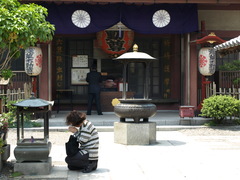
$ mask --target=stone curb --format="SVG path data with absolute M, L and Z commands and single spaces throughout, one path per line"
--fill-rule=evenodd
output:
M 156 129 L 158 131 L 175 131 L 185 129 L 191 129 L 204 128 L 207 126 L 199 125 L 194 126 L 186 125 L 172 126 L 168 125 L 170 126 L 157 126 Z M 113 132 L 114 130 L 114 126 L 94 126 L 97 128 L 98 132 Z M 49 127 L 49 131 L 52 132 L 63 132 L 68 131 L 68 126 L 64 127 L 58 126 L 60 127 Z M 38 127 L 40 128 L 24 128 L 24 131 L 35 131 L 42 132 L 44 131 L 43 127 Z M 15 128 L 9 128 L 15 130 L 17 129 Z

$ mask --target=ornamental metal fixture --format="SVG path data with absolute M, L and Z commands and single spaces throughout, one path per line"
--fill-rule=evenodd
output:
M 85 28 L 90 25 L 91 20 L 90 16 L 88 12 L 83 10 L 76 10 L 72 15 L 72 21 L 74 25 L 80 28 Z
M 171 18 L 169 14 L 166 10 L 159 10 L 155 12 L 152 18 L 152 21 L 154 25 L 158 28 L 162 28 L 166 26 L 170 23 Z

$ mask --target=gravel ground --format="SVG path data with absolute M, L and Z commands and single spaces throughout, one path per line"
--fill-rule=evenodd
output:
M 240 136 L 240 126 L 218 126 L 214 127 L 206 127 L 196 128 L 182 129 L 178 131 L 180 132 L 187 136 Z M 50 132 L 50 139 L 49 139 L 53 146 L 56 145 L 64 145 L 64 143 L 68 141 L 69 135 L 72 133 L 68 132 Z M 8 161 L 4 165 L 1 173 L 0 174 L 0 179 L 3 180 L 14 179 L 9 177 L 13 172 L 13 163 Z M 15 144 L 17 143 L 16 136 L 16 130 L 10 129 L 8 134 L 8 138 L 7 139 L 9 144 Z M 24 136 L 25 138 L 29 138 L 32 136 L 34 137 L 43 138 L 43 132 L 39 132 L 25 131 Z
M 205 127 L 201 128 L 185 129 L 179 130 L 179 131 L 188 136 L 240 136 L 240 126 L 216 126 L 214 127 Z

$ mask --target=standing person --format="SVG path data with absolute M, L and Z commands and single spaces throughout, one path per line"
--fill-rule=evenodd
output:
M 91 115 L 92 106 L 93 102 L 94 99 L 95 101 L 95 102 L 97 109 L 98 115 L 103 115 L 102 113 L 100 101 L 100 93 L 101 89 L 100 84 L 102 82 L 102 78 L 101 73 L 97 72 L 97 70 L 95 66 L 94 66 L 90 69 L 92 70 L 88 73 L 87 74 L 86 80 L 89 84 L 88 91 L 88 104 L 87 115 Z
M 73 135 L 73 136 L 80 145 L 79 150 L 75 155 L 67 156 L 65 160 L 68 165 L 69 170 L 84 170 L 81 172 L 88 173 L 97 169 L 98 159 L 99 138 L 98 133 L 96 129 L 93 124 L 86 119 L 86 114 L 81 112 L 76 111 L 74 110 L 67 115 L 66 120 L 66 124 L 71 126 L 67 129 L 74 134 Z

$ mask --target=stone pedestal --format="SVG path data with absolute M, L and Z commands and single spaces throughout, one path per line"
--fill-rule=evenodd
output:
M 53 158 L 49 157 L 47 162 L 24 162 L 18 163 L 17 161 L 14 165 L 14 172 L 20 172 L 24 174 L 25 175 L 46 175 L 50 174 L 52 167 L 52 159 Z
M 156 123 L 154 122 L 144 122 L 140 123 L 124 122 L 115 122 L 114 125 L 114 142 L 117 143 L 127 145 L 147 145 L 156 143 Z

